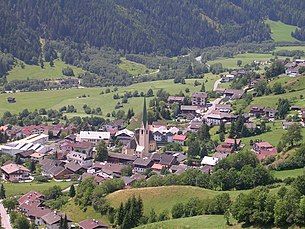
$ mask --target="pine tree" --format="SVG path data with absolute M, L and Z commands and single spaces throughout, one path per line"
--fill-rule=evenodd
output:
M 223 121 L 221 121 L 220 124 L 219 129 L 219 133 L 224 133 L 225 135 L 226 132 L 225 125 Z
M 205 92 L 206 91 L 204 82 L 203 81 L 200 92 Z
M 20 156 L 18 153 L 17 156 L 15 158 L 15 163 L 17 164 L 21 164 L 22 163 L 21 160 Z
M 69 195 L 70 197 L 74 197 L 75 195 L 76 194 L 74 185 L 72 184 L 69 191 Z
M 63 222 L 63 229 L 69 229 L 68 220 L 67 221 L 67 216 L 65 215 Z
M 116 224 L 118 225 L 122 225 L 125 213 L 124 211 L 124 207 L 123 203 L 121 203 L 119 208 L 117 212 L 116 219 Z
M 30 171 L 33 172 L 35 171 L 36 167 L 35 168 L 35 163 L 32 159 L 30 166 Z
M 98 161 L 106 161 L 108 158 L 108 152 L 106 144 L 102 139 L 101 141 L 99 141 L 97 145 L 96 150 L 95 160 Z
M 2 183 L 0 190 L 0 198 L 2 199 L 6 198 L 5 189 L 3 184 Z

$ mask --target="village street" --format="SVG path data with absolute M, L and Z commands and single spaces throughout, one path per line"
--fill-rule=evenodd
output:
M 6 229 L 12 229 L 12 227 L 10 223 L 10 218 L 5 209 L 3 205 L 2 200 L 0 200 L 0 206 L 1 222 L 1 226 Z

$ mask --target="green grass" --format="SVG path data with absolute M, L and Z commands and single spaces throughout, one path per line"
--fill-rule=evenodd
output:
M 294 178 L 298 176 L 304 175 L 304 168 L 300 168 L 300 169 L 287 170 L 279 171 L 273 171 L 273 173 L 276 178 L 283 179 L 290 177 L 293 177 Z
M 119 68 L 123 69 L 121 70 L 126 70 L 128 72 L 132 75 L 141 75 L 154 72 L 157 70 L 150 69 L 145 66 L 145 65 L 130 61 L 125 58 L 121 58 L 121 62 L 122 61 L 119 65 Z
M 57 58 L 55 61 L 54 59 L 54 67 L 50 67 L 49 63 L 48 62 L 44 62 L 44 66 L 43 70 L 39 65 L 30 65 L 24 64 L 26 68 L 22 68 L 20 64 L 21 62 L 22 61 L 18 61 L 16 66 L 13 69 L 9 71 L 7 78 L 8 81 L 17 80 L 36 79 L 44 80 L 45 79 L 54 79 L 67 77 L 62 74 L 62 69 L 67 67 L 71 67 L 73 70 L 76 77 L 79 74 L 84 72 L 83 70 L 74 66 L 66 64 Z
M 293 51 L 294 50 L 304 51 L 305 53 L 305 46 L 277 46 L 274 50 L 275 52 L 283 50 Z
M 197 197 L 204 200 L 206 199 L 210 199 L 217 195 L 225 192 L 211 190 L 207 189 L 203 189 L 198 187 L 186 186 L 164 186 L 160 187 L 156 187 L 142 188 L 122 190 L 113 193 L 107 196 L 107 198 L 110 202 L 113 207 L 119 207 L 120 203 L 127 201 L 128 198 L 135 195 L 136 197 L 140 195 L 143 200 L 144 206 L 144 214 L 147 215 L 152 208 L 157 212 L 161 212 L 166 209 L 170 211 L 173 205 L 180 202 L 185 203 L 192 197 Z M 244 191 L 226 191 L 230 194 L 231 198 L 235 199 L 241 192 L 248 192 L 249 190 Z
M 204 229 L 225 228 L 231 228 L 227 226 L 226 225 L 226 221 L 223 215 L 200 215 L 202 216 L 197 216 L 193 217 L 176 219 L 164 221 L 137 227 L 137 229 L 191 229 L 189 228 L 196 229 Z
M 185 84 L 174 84 L 172 78 L 171 80 L 155 81 L 136 84 L 126 87 L 118 87 L 118 92 L 113 92 L 106 94 L 99 94 L 107 88 L 92 88 L 74 89 L 33 92 L 26 92 L 11 94 L 0 94 L 0 113 L 1 117 L 6 110 L 16 114 L 26 108 L 30 110 L 43 108 L 50 109 L 50 108 L 57 109 L 61 108 L 62 106 L 73 105 L 77 108 L 77 113 L 67 114 L 68 117 L 79 115 L 80 116 L 86 115 L 82 107 L 85 104 L 92 108 L 101 107 L 104 117 L 108 112 L 112 113 L 117 102 L 121 102 L 121 99 L 117 100 L 113 100 L 113 95 L 116 93 L 123 95 L 124 91 L 131 91 L 138 90 L 139 94 L 142 91 L 146 93 L 149 88 L 152 88 L 155 95 L 159 89 L 163 89 L 173 95 L 177 94 L 181 91 L 186 94 L 184 89 L 189 88 L 191 92 L 200 90 L 201 86 L 194 87 L 194 83 L 195 79 L 187 79 Z M 139 97 L 135 98 L 130 98 L 127 104 L 124 104 L 123 110 L 127 111 L 130 107 L 134 109 L 135 113 L 139 113 L 142 109 L 143 98 Z M 206 84 L 206 90 L 212 90 L 214 82 L 219 78 L 219 76 L 208 74 L 202 79 L 197 79 L 197 80 Z M 8 104 L 6 100 L 11 96 L 15 97 L 17 102 L 16 103 Z M 82 98 L 76 98 L 84 94 L 90 97 Z M 113 87 L 109 89 L 113 90 Z
M 276 42 L 292 42 L 299 41 L 291 36 L 291 32 L 294 32 L 297 27 L 285 24 L 279 21 L 266 20 L 265 23 L 269 25 L 271 29 L 271 35 L 272 39 Z
M 42 192 L 55 185 L 57 185 L 64 189 L 70 186 L 76 182 L 62 182 L 50 181 L 46 183 L 29 182 L 31 183 L 17 183 L 5 182 L 4 185 L 6 191 L 6 195 L 9 196 L 21 195 L 25 194 L 30 191 L 33 191 Z
M 73 220 L 73 222 L 79 222 L 86 219 L 93 219 L 102 220 L 102 222 L 107 223 L 109 223 L 107 217 L 101 215 L 100 213 L 96 212 L 95 211 L 92 206 L 87 206 L 84 210 L 80 209 L 78 205 L 77 206 L 72 198 L 61 210 L 61 212 L 64 212 L 69 218 Z
M 268 54 L 250 53 L 247 53 L 243 54 L 239 54 L 235 56 L 232 58 L 219 58 L 215 60 L 211 61 L 208 61 L 207 64 L 211 65 L 216 63 L 220 63 L 222 64 L 224 68 L 229 68 L 234 69 L 241 68 L 245 65 L 247 64 L 251 64 L 254 61 L 267 61 L 274 57 L 272 54 Z M 237 66 L 237 62 L 238 60 L 242 60 L 242 64 L 241 67 L 239 67 Z

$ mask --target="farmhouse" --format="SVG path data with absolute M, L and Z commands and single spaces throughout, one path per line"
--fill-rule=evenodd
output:
M 176 102 L 177 103 L 182 104 L 180 103 L 184 103 L 183 102 L 185 98 L 186 97 L 176 96 L 169 96 L 167 100 L 168 104 L 171 105 Z
M 17 182 L 31 180 L 30 175 L 30 170 L 25 167 L 21 165 L 18 165 L 14 163 L 9 163 L 7 164 L 6 164 L 1 167 L 2 175 L 2 179 L 8 181 L 15 181 Z
M 193 92 L 190 97 L 191 97 L 192 105 L 195 106 L 203 106 L 205 107 L 207 103 L 208 95 L 206 92 Z
M 93 219 L 88 219 L 84 220 L 80 222 L 79 221 L 79 225 L 80 229 L 107 229 L 108 227 L 109 226 L 105 224 L 100 221 Z

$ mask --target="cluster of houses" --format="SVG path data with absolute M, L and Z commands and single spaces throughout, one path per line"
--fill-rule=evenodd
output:
M 301 75 L 300 73 L 300 69 L 301 67 L 305 67 L 305 60 L 301 59 L 297 59 L 292 62 L 289 62 L 285 64 L 285 73 L 289 76 L 291 77 L 295 77 Z
M 62 214 L 56 211 L 52 210 L 45 205 L 45 198 L 43 194 L 36 192 L 31 191 L 24 195 L 18 199 L 18 205 L 15 210 L 22 213 L 33 222 L 38 226 L 44 225 L 42 227 L 49 229 L 53 229 L 60 228 L 60 221 L 66 217 Z M 78 223 L 79 229 L 107 229 L 109 225 L 107 225 L 102 222 L 98 220 L 92 219 L 87 219 Z M 72 226 L 72 220 L 67 217 L 68 228 L 74 228 L 77 226 L 75 225 Z

